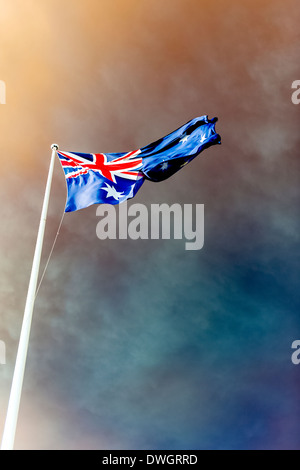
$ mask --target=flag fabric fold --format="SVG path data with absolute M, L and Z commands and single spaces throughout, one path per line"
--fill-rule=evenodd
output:
M 213 145 L 221 143 L 221 138 L 215 129 L 216 118 L 209 120 L 207 115 L 194 119 L 170 134 L 138 150 L 126 153 L 88 154 L 84 153 L 57 151 L 65 175 L 68 193 L 65 212 L 70 212 L 85 208 L 93 204 L 118 204 L 128 199 L 133 198 L 146 179 L 153 182 L 160 182 L 170 177 L 196 157 L 199 153 Z

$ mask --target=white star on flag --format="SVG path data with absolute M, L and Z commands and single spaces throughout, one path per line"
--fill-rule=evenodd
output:
M 120 200 L 120 199 L 124 194 L 124 192 L 121 193 L 117 191 L 115 187 L 110 186 L 109 184 L 105 183 L 106 184 L 106 188 L 102 188 L 102 190 L 107 192 L 107 196 L 105 197 L 112 197 L 116 200 Z
M 161 170 L 165 170 L 168 169 L 169 165 L 167 162 L 164 162 L 161 166 Z

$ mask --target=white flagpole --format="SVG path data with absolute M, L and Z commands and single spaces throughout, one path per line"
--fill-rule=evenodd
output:
M 32 268 L 27 297 L 22 327 L 12 384 L 4 430 L 1 447 L 1 450 L 13 450 L 20 404 L 25 369 L 28 350 L 29 341 L 33 312 L 35 300 L 42 249 L 44 237 L 49 202 L 56 152 L 59 147 L 55 144 L 51 145 L 52 153 L 44 200 L 39 228 L 36 245 Z

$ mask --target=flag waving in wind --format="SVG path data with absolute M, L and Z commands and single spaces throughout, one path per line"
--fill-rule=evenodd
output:
M 118 204 L 128 199 L 133 198 L 146 179 L 155 182 L 163 181 L 171 176 L 192 160 L 205 149 L 213 145 L 221 143 L 221 138 L 215 131 L 216 118 L 209 120 L 207 115 L 194 119 L 170 134 L 151 144 L 138 150 L 126 153 L 91 154 L 57 151 L 58 155 L 65 174 L 68 192 L 67 202 L 65 211 L 70 212 L 85 208 L 93 204 L 107 203 L 112 204 Z
M 172 175 L 188 163 L 202 151 L 215 144 L 221 143 L 221 139 L 214 129 L 217 118 L 209 120 L 207 116 L 202 116 L 191 121 L 167 136 L 147 146 L 132 152 L 108 154 L 90 154 L 58 151 L 59 147 L 56 143 L 51 146 L 52 152 L 40 222 L 30 279 L 14 374 L 1 446 L 1 450 L 13 450 L 19 411 L 26 363 L 27 359 L 34 304 L 39 288 L 38 279 L 47 216 L 56 152 L 59 157 L 66 178 L 68 193 L 65 213 L 79 210 L 94 204 L 104 203 L 117 204 L 133 197 L 146 179 L 155 182 L 163 181 Z

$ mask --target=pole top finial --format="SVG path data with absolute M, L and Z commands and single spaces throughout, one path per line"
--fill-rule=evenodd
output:
M 56 150 L 56 152 L 59 148 L 60 147 L 56 144 L 52 144 L 51 147 L 52 150 Z

